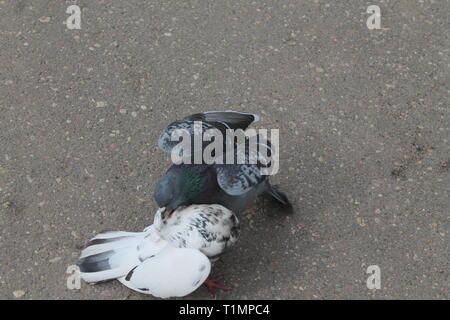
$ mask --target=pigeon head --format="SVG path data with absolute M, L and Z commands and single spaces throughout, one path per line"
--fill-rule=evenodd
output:
M 156 185 L 154 195 L 155 200 L 160 208 L 165 207 L 165 215 L 170 216 L 178 207 L 193 204 L 194 199 L 200 194 L 203 189 L 201 178 L 198 174 L 189 170 L 168 171 L 165 176 L 160 179 Z
M 179 206 L 184 202 L 180 190 L 178 180 L 173 177 L 167 175 L 160 179 L 156 185 L 154 195 L 155 200 L 160 208 L 165 208 L 165 213 L 170 214 Z

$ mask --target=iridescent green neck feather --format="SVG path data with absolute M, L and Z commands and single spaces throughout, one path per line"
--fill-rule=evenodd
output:
M 181 174 L 182 183 L 181 184 L 182 195 L 183 195 L 185 201 L 188 202 L 193 200 L 203 191 L 204 185 L 200 174 L 192 170 L 184 169 Z

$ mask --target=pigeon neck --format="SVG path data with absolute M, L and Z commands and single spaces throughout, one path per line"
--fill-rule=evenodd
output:
M 182 173 L 182 177 L 181 190 L 185 201 L 190 201 L 194 199 L 202 192 L 203 188 L 203 184 L 201 175 L 193 170 L 185 169 Z

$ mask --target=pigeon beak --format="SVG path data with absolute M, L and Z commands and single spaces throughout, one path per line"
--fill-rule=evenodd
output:
M 175 210 L 174 209 L 166 208 L 163 213 L 163 214 L 166 219 L 169 218 L 170 218 L 170 217 Z

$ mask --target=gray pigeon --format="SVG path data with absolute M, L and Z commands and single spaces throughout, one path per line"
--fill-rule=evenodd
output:
M 260 195 L 267 195 L 281 205 L 286 212 L 292 213 L 292 206 L 284 193 L 274 186 L 270 184 L 268 176 L 261 174 L 261 169 L 269 164 L 265 161 L 259 161 L 255 164 L 250 164 L 247 160 L 244 164 L 176 164 L 171 166 L 163 177 L 156 183 L 154 197 L 159 207 L 165 207 L 168 214 L 180 206 L 184 206 L 192 204 L 219 204 L 231 210 L 235 213 L 241 213 Z M 185 129 L 194 134 L 193 121 L 202 121 L 202 128 L 216 128 L 222 132 L 228 128 L 237 129 L 245 129 L 260 118 L 256 115 L 231 111 L 221 111 L 219 112 L 207 112 L 190 116 L 169 125 L 160 136 L 158 144 L 164 151 L 170 152 L 175 145 L 170 140 L 170 133 L 177 128 Z M 273 150 L 269 140 L 258 140 L 259 147 L 269 149 L 263 154 L 270 155 Z M 246 147 L 245 159 L 248 160 L 250 156 Z M 244 143 L 248 143 L 250 139 L 246 139 Z

